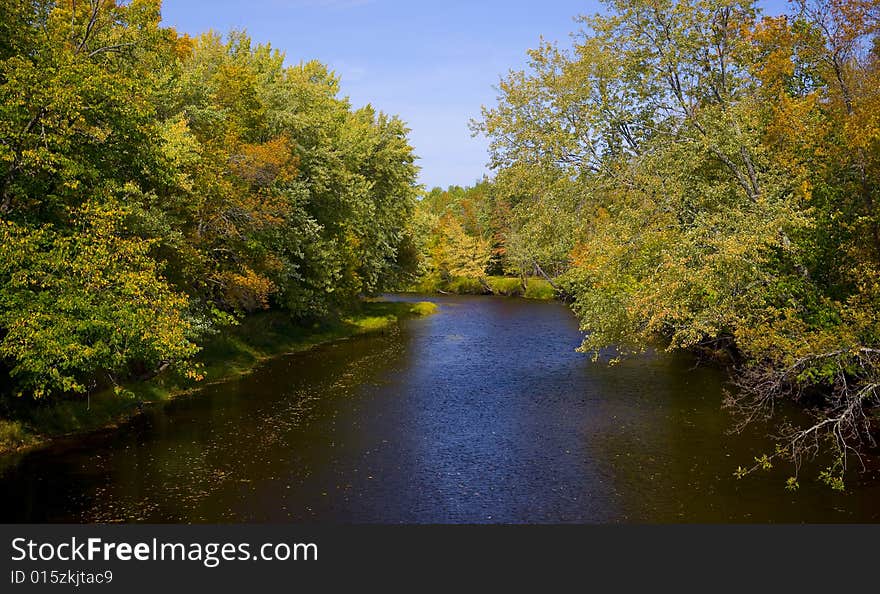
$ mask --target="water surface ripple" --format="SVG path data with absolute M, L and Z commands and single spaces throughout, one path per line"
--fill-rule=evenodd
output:
M 759 431 L 729 436 L 730 420 L 720 407 L 723 375 L 713 368 L 695 368 L 687 357 L 647 354 L 612 367 L 593 363 L 575 350 L 581 340 L 575 319 L 563 304 L 487 297 L 430 298 L 441 304 L 439 314 L 409 321 L 387 334 L 344 341 L 268 362 L 251 375 L 206 389 L 143 415 L 121 430 L 103 432 L 23 456 L 0 475 L 0 522 L 290 522 L 471 523 L 498 522 L 866 522 L 880 519 L 880 480 L 866 475 L 844 493 L 835 493 L 804 476 L 800 493 L 785 491 L 783 470 L 737 482 L 732 470 L 773 445 Z

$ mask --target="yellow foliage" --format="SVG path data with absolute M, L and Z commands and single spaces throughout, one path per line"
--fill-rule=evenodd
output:
M 274 283 L 266 277 L 245 266 L 241 272 L 226 272 L 221 275 L 221 281 L 224 287 L 224 299 L 229 307 L 242 311 L 250 312 L 269 308 L 269 298 L 276 290 Z

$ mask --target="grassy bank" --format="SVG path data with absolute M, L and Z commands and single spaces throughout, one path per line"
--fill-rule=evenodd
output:
M 40 446 L 53 438 L 119 425 L 149 406 L 159 405 L 182 394 L 194 391 L 206 383 L 218 382 L 248 373 L 261 361 L 284 354 L 306 350 L 320 344 L 364 334 L 384 331 L 406 317 L 428 315 L 436 311 L 436 305 L 428 302 L 406 303 L 367 301 L 355 312 L 337 321 L 305 327 L 297 324 L 282 312 L 259 313 L 247 317 L 237 326 L 229 328 L 208 340 L 198 357 L 204 368 L 204 380 L 198 383 L 167 372 L 149 380 L 125 384 L 120 394 L 106 390 L 81 398 L 50 401 L 16 401 L 0 420 L 0 454 Z
M 467 295 L 478 295 L 491 294 L 541 300 L 550 300 L 556 298 L 556 293 L 550 283 L 543 279 L 537 278 L 527 278 L 525 283 L 518 277 L 489 276 L 484 278 L 485 284 L 477 278 L 469 277 L 454 277 L 448 280 L 444 280 L 437 277 L 426 277 L 410 288 L 411 291 L 421 293 L 447 293 Z

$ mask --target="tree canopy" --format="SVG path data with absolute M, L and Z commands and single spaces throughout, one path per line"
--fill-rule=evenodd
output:
M 407 223 L 414 207 L 417 170 L 404 123 L 369 106 L 355 109 L 341 93 L 337 76 L 314 60 L 289 65 L 283 54 L 237 30 L 224 37 L 211 33 L 192 38 L 161 25 L 158 0 L 29 1 L 0 3 L 0 351 L 0 369 L 9 373 L 15 393 L 38 397 L 83 392 L 168 365 L 197 378 L 201 373 L 191 362 L 203 338 L 244 313 L 272 307 L 285 309 L 297 319 L 315 319 L 338 313 L 363 294 L 379 292 L 409 273 Z
M 872 430 L 880 383 L 880 215 L 875 204 L 880 178 L 880 36 L 880 8 L 875 0 L 795 0 L 787 17 L 762 17 L 753 2 L 733 0 L 607 0 L 603 14 L 583 18 L 571 50 L 549 42 L 530 52 L 528 69 L 511 73 L 500 82 L 498 104 L 485 109 L 474 129 L 489 136 L 497 190 L 516 206 L 514 233 L 528 235 L 534 260 L 564 262 L 562 278 L 586 333 L 582 349 L 598 357 L 612 350 L 618 355 L 644 350 L 660 336 L 670 348 L 726 350 L 737 364 L 737 389 L 728 402 L 747 421 L 770 412 L 781 398 L 793 398 L 815 411 L 814 425 L 781 428 L 780 451 L 760 460 L 759 468 L 778 455 L 801 456 L 827 444 L 840 455 L 824 478 L 839 487 L 848 454 L 873 441 Z

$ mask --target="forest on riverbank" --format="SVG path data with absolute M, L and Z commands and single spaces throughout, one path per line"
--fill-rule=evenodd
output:
M 529 53 L 528 69 L 512 72 L 500 82 L 498 104 L 485 109 L 472 128 L 490 139 L 495 178 L 471 188 L 432 192 L 417 213 L 429 275 L 547 274 L 571 301 L 585 333 L 582 351 L 607 360 L 642 351 L 660 337 L 669 348 L 711 352 L 734 364 L 734 385 L 727 404 L 743 423 L 771 415 L 781 400 L 794 400 L 815 416 L 814 424 L 779 427 L 778 448 L 739 470 L 740 475 L 771 466 L 774 458 L 789 457 L 798 466 L 803 456 L 829 450 L 836 454 L 821 478 L 839 489 L 850 457 L 874 445 L 880 379 L 880 109 L 880 8 L 875 0 L 794 0 L 786 16 L 762 17 L 754 2 L 726 0 L 608 0 L 602 15 L 581 18 L 570 49 L 548 41 Z
M 607 0 L 600 15 L 581 18 L 570 48 L 548 41 L 529 53 L 529 66 L 500 80 L 497 105 L 486 107 L 472 130 L 489 138 L 493 178 L 471 187 L 421 192 L 405 123 L 370 106 L 355 108 L 340 92 L 340 80 L 320 62 L 287 63 L 284 55 L 240 32 L 189 37 L 161 25 L 159 0 L 0 2 L 0 372 L 0 414 L 14 402 L 46 403 L 115 388 L 124 398 L 127 382 L 170 372 L 193 381 L 206 377 L 197 355 L 204 345 L 256 312 L 269 311 L 300 327 L 340 320 L 357 308 L 363 296 L 403 288 L 567 298 L 586 333 L 582 351 L 612 361 L 664 340 L 669 349 L 695 350 L 723 357 L 735 373 L 727 404 L 743 423 L 771 415 L 782 400 L 793 400 L 815 416 L 811 424 L 779 427 L 778 448 L 740 470 L 741 474 L 822 451 L 836 454 L 822 478 L 838 489 L 853 456 L 874 446 L 880 377 L 880 196 L 880 9 L 876 0 L 794 0 L 786 16 L 765 17 L 753 2 L 728 0 Z
M 413 268 L 407 225 L 417 197 L 415 160 L 404 123 L 371 107 L 354 108 L 340 93 L 338 77 L 317 61 L 287 64 L 283 54 L 236 31 L 224 37 L 209 33 L 193 38 L 161 25 L 159 1 L 44 1 L 0 2 L 0 361 L 0 381 L 5 403 L 84 396 L 165 371 L 199 381 L 206 374 L 195 356 L 202 346 L 249 314 L 272 308 L 304 326 L 339 318 L 357 308 L 361 298 L 400 284 Z
M 730 404 L 747 420 L 771 412 L 778 399 L 793 398 L 817 413 L 812 426 L 782 428 L 780 451 L 758 461 L 759 468 L 776 455 L 798 456 L 828 444 L 841 455 L 826 476 L 833 485 L 840 486 L 847 453 L 864 444 L 874 445 L 872 433 L 880 380 L 880 214 L 876 205 L 880 175 L 880 45 L 878 41 L 878 3 L 874 0 L 796 0 L 788 17 L 760 18 L 751 2 L 618 0 L 607 3 L 607 15 L 581 19 L 583 29 L 570 52 L 547 43 L 531 53 L 530 69 L 510 74 L 501 84 L 499 105 L 486 110 L 477 128 L 490 136 L 499 185 L 519 197 L 531 237 L 550 237 L 535 253 L 546 263 L 567 261 L 567 286 L 586 335 L 583 350 L 597 355 L 610 346 L 623 353 L 641 350 L 657 334 L 666 337 L 670 348 L 729 349 L 740 366 Z
M 489 294 L 548 300 L 560 295 L 556 284 L 540 267 L 527 249 L 522 249 L 511 221 L 512 212 L 507 197 L 497 192 L 494 184 L 485 180 L 472 187 L 451 186 L 447 189 L 435 188 L 428 192 L 418 201 L 411 224 L 411 236 L 418 255 L 416 262 L 416 282 L 408 289 L 423 293 Z M 550 269 L 556 276 L 562 269 Z

